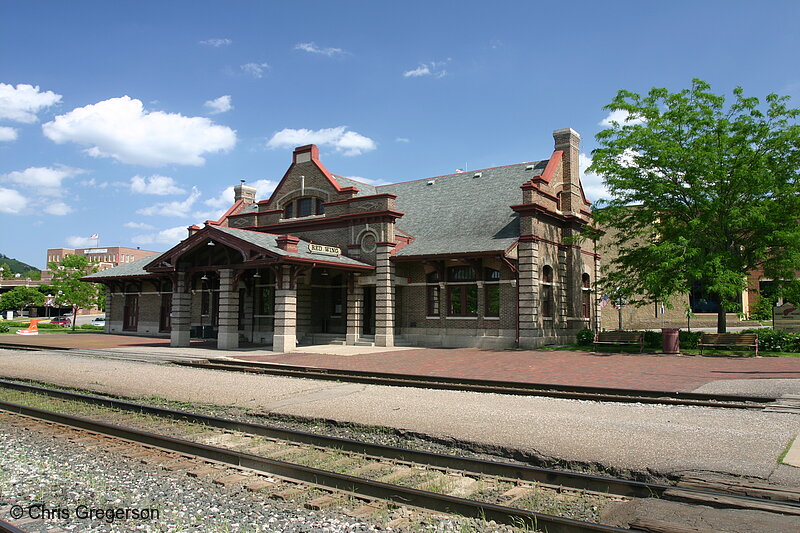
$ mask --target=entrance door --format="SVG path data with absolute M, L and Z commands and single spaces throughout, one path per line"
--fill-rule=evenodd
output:
M 363 291 L 362 326 L 362 335 L 375 335 L 375 286 L 364 286 Z
M 125 299 L 123 321 L 123 330 L 128 331 L 136 331 L 138 326 L 138 314 L 139 308 L 138 304 L 139 294 L 126 294 Z
M 160 316 L 159 323 L 159 332 L 171 332 L 171 320 L 172 298 L 172 293 L 168 294 L 162 294 L 161 297 Z

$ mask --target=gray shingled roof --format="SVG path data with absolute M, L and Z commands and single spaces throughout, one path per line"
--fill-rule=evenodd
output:
M 147 276 L 151 274 L 143 269 L 144 266 L 157 259 L 164 254 L 160 254 L 156 255 L 150 256 L 128 263 L 124 263 L 112 268 L 106 269 L 83 277 L 88 279 L 97 278 Z
M 521 185 L 543 172 L 548 161 L 540 161 L 478 170 L 395 184 L 377 186 L 377 192 L 397 194 L 397 210 L 405 214 L 397 223 L 397 228 L 413 236 L 415 241 L 396 252 L 398 256 L 410 256 L 495 251 L 502 251 L 510 247 L 519 236 L 519 216 L 508 207 L 522 203 Z M 473 177 L 479 172 L 481 177 Z
M 351 258 L 343 256 L 336 256 L 312 253 L 308 251 L 309 242 L 301 239 L 298 245 L 298 253 L 290 252 L 277 248 L 277 235 L 239 229 L 215 226 L 214 229 L 221 231 L 258 247 L 266 249 L 282 257 L 292 257 L 327 262 L 338 263 L 344 266 L 350 265 L 357 266 L 371 266 Z M 99 279 L 123 277 L 144 276 L 152 274 L 144 270 L 144 266 L 154 261 L 163 254 L 152 256 L 129 263 L 127 263 L 86 276 L 87 279 Z
M 345 256 L 330 256 L 321 254 L 311 253 L 308 250 L 309 242 L 301 239 L 298 244 L 298 252 L 296 253 L 283 250 L 277 247 L 277 235 L 247 230 L 224 227 L 215 227 L 215 229 L 223 232 L 250 243 L 261 248 L 267 249 L 276 254 L 283 257 L 294 257 L 313 260 L 321 260 L 338 263 L 345 265 L 357 265 L 362 266 L 366 264 L 356 260 Z
M 372 185 L 361 182 L 348 178 L 333 174 L 334 177 L 341 187 L 354 187 L 360 190 L 356 196 L 364 196 L 376 194 L 376 187 Z

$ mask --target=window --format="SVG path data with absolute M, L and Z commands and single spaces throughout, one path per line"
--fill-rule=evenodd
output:
M 256 294 L 255 315 L 273 315 L 274 313 L 275 296 L 274 287 L 256 287 Z
M 432 317 L 438 317 L 440 313 L 440 294 L 439 277 L 438 272 L 433 272 L 426 275 L 427 288 L 426 286 L 427 294 L 427 316 Z
M 541 302 L 541 312 L 543 317 L 548 318 L 552 318 L 554 314 L 553 285 L 553 269 L 548 264 L 542 268 L 541 287 L 541 292 L 540 296 Z
M 293 217 L 293 206 L 291 202 L 285 205 L 284 209 L 283 218 L 287 219 Z
M 316 207 L 315 214 L 320 215 L 324 214 L 324 203 L 322 199 L 317 198 L 316 201 Z
M 591 287 L 591 282 L 589 274 L 585 273 L 582 276 L 582 314 L 583 318 L 591 318 L 591 302 L 592 298 Z
M 304 217 L 312 215 L 312 198 L 302 198 L 296 201 L 297 213 L 297 217 Z
M 485 308 L 484 312 L 486 317 L 500 317 L 500 287 L 499 283 L 500 277 L 500 272 L 494 269 L 486 268 L 484 272 L 484 279 L 487 283 L 484 288 L 485 298 Z
M 478 289 L 477 284 L 461 284 L 457 285 L 451 285 L 447 287 L 448 301 L 448 316 L 477 316 L 478 312 Z M 447 278 L 449 282 L 462 282 L 476 281 L 475 270 L 469 266 L 448 267 Z

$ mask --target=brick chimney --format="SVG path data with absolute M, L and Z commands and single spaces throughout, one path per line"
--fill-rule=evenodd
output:
M 295 148 L 293 155 L 293 161 L 295 164 L 313 161 L 319 161 L 319 151 L 317 146 L 313 144 L 302 146 Z
M 245 184 L 245 180 L 240 180 L 240 184 L 234 187 L 234 201 L 237 202 L 240 200 L 243 200 L 245 204 L 251 204 L 255 202 L 256 194 L 256 190 L 254 187 L 246 186 Z
M 576 214 L 582 208 L 582 197 L 580 191 L 580 172 L 579 168 L 580 146 L 580 135 L 570 127 L 553 131 L 554 142 L 556 151 L 561 150 L 563 154 L 562 162 L 563 166 L 563 187 L 559 194 L 562 212 Z
M 277 237 L 277 244 L 278 248 L 288 252 L 294 253 L 298 253 L 298 248 L 299 238 L 289 235 L 284 234 Z

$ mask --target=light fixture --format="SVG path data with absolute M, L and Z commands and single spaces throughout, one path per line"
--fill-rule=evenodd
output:
M 323 269 L 320 275 L 325 277 L 329 275 L 327 269 Z
M 256 271 L 253 276 L 253 278 L 260 278 L 261 276 L 259 272 L 260 271 Z
M 206 281 L 208 280 L 208 278 L 206 274 L 204 273 L 202 277 L 199 279 Z
M 215 243 L 213 241 L 209 240 L 209 243 L 208 241 L 207 246 L 215 246 Z

